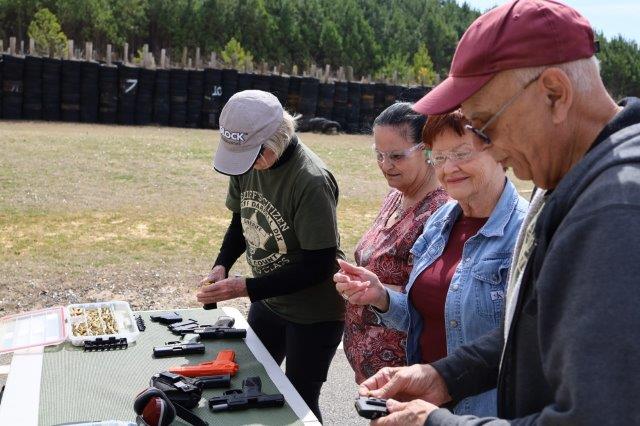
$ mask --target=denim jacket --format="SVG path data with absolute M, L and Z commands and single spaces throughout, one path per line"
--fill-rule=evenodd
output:
M 445 302 L 445 322 L 447 353 L 451 353 L 458 347 L 468 343 L 499 326 L 502 317 L 508 272 L 517 234 L 525 216 L 528 205 L 527 201 L 519 196 L 514 185 L 507 179 L 502 194 L 489 218 L 482 228 L 465 242 L 461 258 L 450 283 Z M 407 361 L 409 365 L 421 362 L 420 343 L 423 321 L 419 313 L 409 301 L 408 295 L 417 277 L 443 254 L 452 227 L 462 210 L 456 201 L 441 206 L 427 221 L 422 234 L 412 246 L 413 267 L 404 293 L 388 290 L 390 302 L 389 310 L 384 313 L 375 312 L 381 322 L 392 328 L 407 331 Z M 472 414 L 478 416 L 496 416 L 496 389 L 465 399 L 457 404 L 454 410 L 455 414 Z

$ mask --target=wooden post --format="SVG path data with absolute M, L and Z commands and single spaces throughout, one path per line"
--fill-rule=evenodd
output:
M 4 53 L 4 50 L 3 39 L 0 39 L 0 53 Z
M 160 62 L 160 68 L 164 69 L 165 68 L 166 58 L 166 51 L 165 49 L 161 49 Z
M 353 67 L 351 66 L 347 66 L 346 71 L 346 77 L 348 81 L 352 81 L 354 77 L 353 71 Z
M 74 53 L 74 49 L 73 44 L 74 46 L 74 41 L 72 40 L 68 40 L 66 55 L 66 59 L 69 60 L 73 58 Z
M 187 63 L 187 68 L 190 69 L 192 68 L 192 58 L 188 58 Z
M 106 62 L 108 66 L 111 66 L 112 62 L 112 46 L 111 44 L 107 44 L 106 57 Z
M 217 56 L 215 52 L 212 51 L 210 55 L 209 66 L 210 68 L 214 68 L 218 67 L 216 65 L 217 60 L 216 56 Z
M 15 55 L 16 53 L 16 38 L 14 37 L 10 37 L 9 42 L 9 54 L 11 55 Z
M 398 78 L 398 74 L 397 70 L 394 70 L 392 76 L 392 82 L 393 84 L 397 84 Z
M 142 61 L 142 65 L 144 68 L 148 68 L 149 66 L 148 59 L 148 55 L 149 51 L 148 44 L 144 44 L 143 46 Z
M 24 40 L 21 40 L 20 43 L 20 55 L 24 55 L 25 49 L 25 45 Z
M 124 49 L 123 60 L 124 64 L 128 64 L 129 60 L 129 45 L 128 43 L 124 43 Z
M 294 64 L 292 68 L 292 73 L 290 73 L 294 76 L 297 76 L 298 74 L 298 66 Z
M 188 51 L 187 47 L 183 47 L 182 58 L 182 59 L 181 63 L 183 68 L 184 68 L 187 62 L 187 55 Z
M 195 68 L 197 69 L 201 68 L 201 62 L 200 51 L 200 47 L 196 47 L 195 60 Z
M 35 40 L 31 38 L 29 40 L 29 53 L 30 55 L 34 55 L 36 54 L 35 49 Z
M 92 42 L 86 42 L 85 45 L 85 60 L 88 61 L 92 61 L 93 57 L 93 46 Z

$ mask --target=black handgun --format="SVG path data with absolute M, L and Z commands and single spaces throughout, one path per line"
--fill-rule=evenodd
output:
M 166 371 L 154 375 L 151 379 L 150 385 L 163 391 L 171 401 L 189 409 L 196 407 L 201 398 L 203 389 L 208 389 L 230 387 L 231 381 L 230 375 L 211 376 L 196 378 L 189 378 Z
M 192 329 L 200 327 L 200 326 L 196 320 L 191 319 L 168 325 L 168 328 L 172 333 L 180 335 L 191 333 Z
M 185 343 L 183 342 L 175 341 L 166 343 L 162 346 L 157 346 L 153 348 L 153 356 L 156 358 L 176 356 L 191 354 L 205 354 L 205 347 L 202 343 L 192 342 Z
M 150 319 L 155 322 L 163 324 L 170 324 L 177 323 L 183 321 L 181 316 L 175 312 L 165 312 L 167 313 L 155 314 L 150 315 Z
M 224 392 L 222 396 L 210 398 L 208 402 L 210 410 L 214 412 L 242 410 L 252 408 L 282 407 L 285 401 L 283 394 L 273 394 L 269 395 L 261 392 L 261 378 L 257 377 L 249 377 L 243 380 L 242 389 L 235 389 Z
M 226 316 L 220 316 L 214 325 L 208 326 L 200 326 L 188 331 L 188 334 L 195 334 L 199 335 L 201 339 L 223 339 L 242 338 L 246 337 L 246 329 L 239 329 L 233 328 L 235 321 L 232 317 Z
M 355 407 L 357 411 L 360 416 L 369 419 L 375 419 L 380 417 L 387 416 L 389 413 L 386 406 L 386 399 L 375 398 L 371 397 L 358 397 L 355 401 Z

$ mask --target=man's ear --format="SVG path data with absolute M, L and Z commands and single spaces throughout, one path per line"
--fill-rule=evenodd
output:
M 537 86 L 543 91 L 545 98 L 545 102 L 551 110 L 553 124 L 558 124 L 566 120 L 569 111 L 573 102 L 574 90 L 572 82 L 564 71 L 558 68 L 550 67 L 541 73 Z

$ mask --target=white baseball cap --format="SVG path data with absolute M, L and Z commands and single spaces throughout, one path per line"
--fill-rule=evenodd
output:
M 214 167 L 216 171 L 228 175 L 240 175 L 246 173 L 254 164 L 264 143 L 275 134 L 282 122 L 284 110 L 278 99 L 273 94 L 258 90 L 245 90 L 235 94 L 228 100 L 221 113 L 219 121 L 221 138 L 214 159 Z

